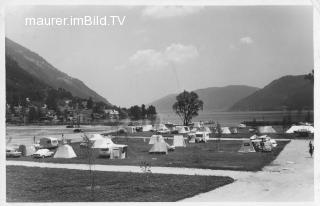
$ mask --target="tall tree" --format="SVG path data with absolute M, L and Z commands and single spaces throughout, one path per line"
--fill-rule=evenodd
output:
M 174 103 L 173 108 L 173 109 L 176 113 L 182 120 L 184 125 L 186 126 L 190 124 L 193 117 L 197 116 L 199 111 L 202 110 L 203 110 L 203 101 L 199 99 L 198 95 L 194 92 L 183 91 L 183 92 L 179 94 L 176 98 L 177 101 Z
M 138 120 L 141 119 L 141 109 L 138 105 L 134 105 L 136 106 L 133 106 L 129 108 L 130 118 L 134 120 Z
M 142 119 L 145 119 L 146 117 L 147 112 L 146 108 L 144 104 L 142 104 L 141 107 L 141 115 Z
M 156 110 L 155 106 L 151 105 L 147 108 L 147 112 L 146 110 L 147 114 L 147 118 L 151 120 L 154 120 L 156 116 L 157 113 Z

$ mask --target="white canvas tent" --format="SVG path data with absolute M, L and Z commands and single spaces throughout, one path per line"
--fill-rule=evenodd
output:
M 252 152 L 256 152 L 251 141 L 249 140 L 243 140 L 242 144 L 238 152 L 247 153 Z
M 73 149 L 70 145 L 66 144 L 62 144 L 64 145 L 60 145 L 57 150 L 54 156 L 54 158 L 72 158 L 77 157 Z
M 100 139 L 96 139 L 93 144 L 92 148 L 96 149 L 109 148 L 113 146 L 114 144 L 110 138 L 98 138 Z
M 184 139 L 182 135 L 174 135 L 174 137 L 173 146 L 178 147 L 186 147 L 186 144 Z
M 151 125 L 143 125 L 142 127 L 142 131 L 145 132 L 153 130 L 153 126 Z
M 210 129 L 211 128 L 206 127 L 202 127 L 200 128 L 196 131 L 202 132 L 206 132 L 210 134 L 212 133 Z
M 161 135 L 153 135 L 150 137 L 149 144 L 154 144 L 158 141 L 163 142 L 165 142 L 163 136 Z
M 223 131 L 220 133 L 225 134 L 231 134 L 231 132 L 229 128 L 230 127 L 221 127 L 221 131 Z
M 154 143 L 152 147 L 149 151 L 149 153 L 162 154 L 167 154 L 168 152 L 168 147 L 167 143 L 158 141 Z
M 302 132 L 314 133 L 314 127 L 309 125 L 294 125 L 290 127 L 286 132 L 287 133 Z
M 92 134 L 90 137 L 90 141 L 94 141 L 100 139 L 105 139 L 103 138 L 105 137 L 100 134 Z
M 272 126 L 259 126 L 257 129 L 258 133 L 263 134 L 272 133 L 276 133 L 276 132 Z
M 233 134 L 237 134 L 238 132 L 237 128 L 231 128 L 231 133 Z

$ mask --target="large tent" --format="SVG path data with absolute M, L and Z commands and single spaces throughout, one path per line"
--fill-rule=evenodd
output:
M 167 154 L 168 152 L 168 148 L 167 143 L 158 141 L 154 143 L 152 147 L 149 151 L 149 153 L 162 154 Z
M 314 127 L 309 125 L 294 125 L 290 127 L 286 132 L 287 133 L 302 132 L 314 133 Z
M 90 141 L 94 141 L 100 139 L 105 139 L 103 138 L 105 137 L 100 134 L 92 134 L 90 137 Z
M 259 126 L 257 129 L 258 133 L 263 134 L 272 133 L 276 133 L 276 132 L 272 126 Z
M 54 158 L 72 158 L 77 157 L 73 149 L 70 145 L 66 144 L 62 144 L 64 145 L 60 145 L 57 150 L 54 156 Z
M 150 137 L 149 144 L 154 144 L 159 141 L 160 142 L 165 142 L 163 136 L 161 135 L 153 135 Z
M 247 153 L 252 152 L 256 152 L 251 141 L 249 140 L 243 140 L 241 147 L 238 152 Z
M 92 148 L 97 149 L 105 148 L 109 148 L 114 145 L 114 144 L 110 138 L 98 138 L 100 139 L 96 139 L 93 144 Z
M 182 135 L 174 135 L 173 146 L 178 147 L 186 147 L 186 144 L 184 139 Z
M 230 127 L 221 127 L 221 133 L 224 134 L 231 134 L 231 132 L 229 128 Z

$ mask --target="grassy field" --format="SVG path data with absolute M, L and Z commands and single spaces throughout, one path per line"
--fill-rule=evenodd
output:
M 148 152 L 152 146 L 148 144 L 149 138 L 145 139 L 127 138 L 114 138 L 113 140 L 115 143 L 128 145 L 128 158 L 124 159 L 112 159 L 100 158 L 96 150 L 94 154 L 95 158 L 94 163 L 97 164 L 120 165 L 141 165 L 142 160 L 151 164 L 151 166 L 180 167 L 229 170 L 254 171 L 258 171 L 273 161 L 289 141 L 278 141 L 278 145 L 271 153 L 263 153 L 259 152 L 253 153 L 239 153 L 238 151 L 240 148 L 242 141 L 236 140 L 222 141 L 210 141 L 206 143 L 192 144 L 187 144 L 187 147 L 183 148 L 178 148 L 173 152 L 169 152 L 168 155 L 150 154 Z M 86 150 L 80 147 L 79 143 L 71 143 L 74 150 L 78 157 L 71 159 L 61 159 L 55 158 L 35 159 L 31 157 L 11 158 L 6 158 L 8 159 L 44 162 L 67 163 L 88 163 L 87 152 Z M 173 144 L 171 139 L 166 140 L 169 144 Z
M 234 180 L 228 177 L 204 176 L 170 175 L 158 174 L 147 174 L 112 172 L 94 172 L 95 188 L 94 196 L 90 189 L 91 182 L 89 172 L 87 171 L 60 169 L 34 168 L 15 166 L 6 166 L 6 196 L 7 202 L 87 202 L 91 201 L 102 202 L 148 202 L 153 201 L 170 202 L 179 200 L 212 190 L 216 188 L 233 182 Z

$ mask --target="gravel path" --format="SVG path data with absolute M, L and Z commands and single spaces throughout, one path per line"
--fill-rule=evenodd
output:
M 292 140 L 285 148 L 271 165 L 264 167 L 262 171 L 238 178 L 234 183 L 219 188 L 206 193 L 197 195 L 191 198 L 186 199 L 182 201 L 200 202 L 211 201 L 261 201 L 265 202 L 272 201 L 288 201 L 292 202 L 301 201 L 314 201 L 314 162 L 312 157 L 311 159 L 308 150 L 308 141 L 304 140 Z
M 237 180 L 233 183 L 206 193 L 200 194 L 193 197 L 182 200 L 191 202 L 232 201 L 314 201 L 313 157 L 311 159 L 308 150 L 308 141 L 304 140 L 291 140 L 277 158 L 271 165 L 264 167 L 262 171 L 258 172 L 233 171 L 227 170 L 217 170 L 201 169 L 185 168 L 163 167 L 152 167 L 152 173 L 169 174 L 192 175 L 229 176 Z M 6 165 L 12 165 L 34 167 L 44 167 L 70 169 L 88 170 L 90 168 L 85 164 L 68 164 L 46 163 L 42 163 L 26 161 L 6 161 Z M 140 172 L 142 172 L 139 166 L 95 165 L 93 170 L 100 171 Z

